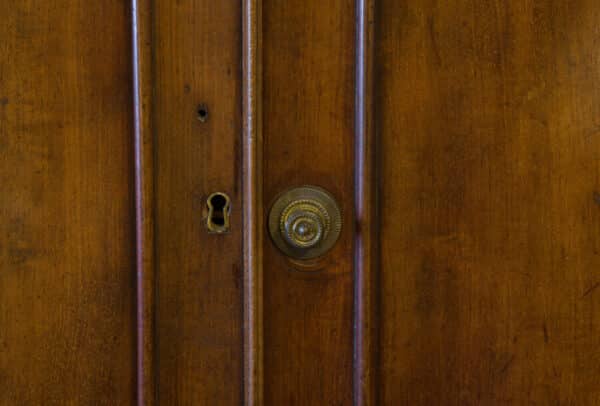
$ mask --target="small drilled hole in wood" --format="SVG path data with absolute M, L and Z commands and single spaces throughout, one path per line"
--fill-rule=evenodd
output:
M 208 119 L 209 114 L 207 106 L 203 104 L 202 104 L 198 106 L 197 111 L 197 119 L 202 122 L 206 122 Z

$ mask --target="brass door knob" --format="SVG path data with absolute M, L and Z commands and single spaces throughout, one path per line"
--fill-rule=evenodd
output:
M 339 208 L 334 198 L 324 189 L 314 186 L 303 186 L 286 191 L 280 195 L 272 207 L 269 216 L 269 230 L 274 243 L 282 252 L 291 257 L 299 259 L 308 259 L 320 256 L 327 252 L 336 242 L 340 234 L 342 222 Z

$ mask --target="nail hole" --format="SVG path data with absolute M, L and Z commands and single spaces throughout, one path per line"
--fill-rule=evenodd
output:
M 202 122 L 206 122 L 208 119 L 208 109 L 206 105 L 202 104 L 198 106 L 197 111 L 197 116 L 198 120 Z

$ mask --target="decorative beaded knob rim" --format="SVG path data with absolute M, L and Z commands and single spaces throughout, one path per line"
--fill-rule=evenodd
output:
M 303 186 L 291 189 L 279 195 L 272 207 L 269 216 L 269 229 L 273 242 L 285 254 L 296 259 L 309 259 L 321 256 L 331 249 L 339 237 L 342 223 L 340 209 L 332 195 L 322 188 L 315 186 Z

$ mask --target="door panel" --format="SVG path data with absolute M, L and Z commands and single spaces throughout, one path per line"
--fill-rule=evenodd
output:
M 600 6 L 591 0 L 468 1 L 314 0 L 277 2 L 273 0 L 208 1 L 202 0 L 106 2 L 56 1 L 51 5 L 27 0 L 0 4 L 0 253 L 0 404 L 331 405 L 399 405 L 600 404 L 600 240 L 598 223 L 600 219 L 600 57 Z M 342 232 L 333 249 L 315 260 L 293 259 L 274 246 L 267 223 L 271 207 L 283 191 L 311 184 L 327 189 L 342 208 Z M 216 191 L 230 198 L 229 229 L 209 228 L 207 198 Z M 282 221 L 276 219 L 273 231 L 282 233 Z
M 342 234 L 334 250 L 323 259 L 312 261 L 294 261 L 282 254 L 268 237 L 264 242 L 264 365 L 265 403 L 295 405 L 318 404 L 346 404 L 351 401 L 352 372 L 352 260 L 353 144 L 353 77 L 354 9 L 352 0 L 332 1 L 325 8 L 317 2 L 291 2 L 265 1 L 263 5 L 263 135 L 264 139 L 263 176 L 265 220 L 276 197 L 285 190 L 307 184 L 321 186 L 333 194 L 340 205 L 343 216 Z
M 242 279 L 241 251 L 242 247 L 240 138 L 241 119 L 241 9 L 237 3 L 229 1 L 157 1 L 153 9 L 153 111 L 155 134 L 154 155 L 155 159 L 156 269 L 156 354 L 157 404 L 240 404 L 242 392 Z M 210 234 L 206 226 L 207 200 L 213 192 L 224 192 L 231 200 L 231 230 L 223 234 Z
M 1 1 L 0 9 L 0 150 L 0 405 L 65 404 L 132 404 L 135 398 L 134 303 L 134 241 L 132 149 L 130 34 L 128 7 L 121 2 L 45 1 Z
M 590 405 L 600 403 L 600 319 L 596 287 L 600 279 L 598 187 L 600 142 L 597 135 L 600 114 L 600 74 L 597 45 L 600 8 L 595 1 L 531 1 L 500 3 L 485 1 L 419 2 L 410 4 L 384 0 L 380 2 L 376 60 L 378 76 L 378 120 L 381 137 L 381 371 L 381 403 L 386 404 L 567 404 Z

